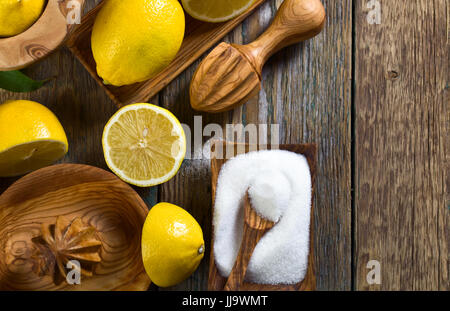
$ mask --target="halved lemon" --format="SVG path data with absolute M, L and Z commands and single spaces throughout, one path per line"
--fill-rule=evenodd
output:
M 151 104 L 139 103 L 126 106 L 121 109 L 109 120 L 104 129 L 102 141 L 105 159 L 108 166 L 117 176 L 126 182 L 141 187 L 149 187 L 163 183 L 171 179 L 179 169 L 186 153 L 186 139 L 184 131 L 179 121 L 172 113 L 165 109 Z
M 0 105 L 0 177 L 18 176 L 52 164 L 66 154 L 68 150 L 68 142 L 64 129 L 55 115 L 46 107 L 36 102 L 25 100 L 9 100 Z
M 183 6 L 187 13 L 193 17 L 199 20 L 216 23 L 219 22 L 223 22 L 231 19 L 243 13 L 253 4 L 254 0 L 182 0 Z

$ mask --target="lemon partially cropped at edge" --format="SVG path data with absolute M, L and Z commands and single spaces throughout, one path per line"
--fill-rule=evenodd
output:
M 68 143 L 66 135 L 62 126 L 55 115 L 46 107 L 36 102 L 25 100 L 9 100 L 0 105 L 0 177 L 17 176 L 52 164 L 66 154 L 68 150 Z
M 185 17 L 181 4 L 176 0 L 106 0 L 96 18 L 93 28 L 91 40 L 93 56 L 96 62 L 98 75 L 108 84 L 119 86 L 127 85 L 148 80 L 156 75 L 169 65 L 176 55 L 181 46 L 184 37 L 185 25 Z
M 183 7 L 187 12 L 188 14 L 197 19 L 207 22 L 211 22 L 215 23 L 227 21 L 243 13 L 253 4 L 255 0 L 182 0 Z
M 46 0 L 0 0 L 0 37 L 7 37 L 16 35 L 25 31 L 39 18 L 44 9 Z
M 163 287 L 167 287 L 175 285 L 181 282 L 190 276 L 196 270 L 204 256 L 205 249 L 202 229 L 195 219 L 185 210 L 175 205 L 167 203 L 159 203 L 151 209 L 144 224 L 142 235 L 142 256 L 145 269 L 152 282 L 158 286 Z

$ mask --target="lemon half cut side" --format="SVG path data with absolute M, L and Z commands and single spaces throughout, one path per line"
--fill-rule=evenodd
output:
M 102 140 L 105 159 L 108 166 L 117 176 L 126 182 L 141 187 L 149 187 L 163 183 L 171 179 L 180 168 L 186 152 L 186 139 L 184 131 L 179 121 L 172 113 L 165 109 L 151 104 L 140 103 L 122 107 L 108 122 L 105 127 Z
M 229 20 L 245 12 L 254 2 L 254 0 L 182 0 L 183 6 L 187 13 L 193 17 L 199 20 L 216 23 L 220 22 L 224 22 Z
M 67 153 L 67 144 L 63 142 L 54 140 L 38 140 L 14 146 L 4 151 L 0 152 L 0 176 L 7 177 L 19 176 L 32 171 L 51 165 Z
M 25 100 L 9 100 L 0 105 L 0 177 L 7 177 L 18 176 L 52 164 L 64 156 L 68 150 L 68 142 L 64 129 L 55 115 L 46 107 L 36 102 Z

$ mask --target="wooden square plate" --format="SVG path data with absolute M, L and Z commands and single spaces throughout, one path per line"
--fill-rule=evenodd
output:
M 99 85 L 103 87 L 112 100 L 120 107 L 129 104 L 141 102 L 147 102 L 202 55 L 212 47 L 229 32 L 244 20 L 253 11 L 266 0 L 255 0 L 254 4 L 244 13 L 237 17 L 227 22 L 221 23 L 208 23 L 199 21 L 192 18 L 186 13 L 186 28 L 185 37 L 181 48 L 173 62 L 164 70 L 154 78 L 140 83 L 119 87 L 104 85 L 102 79 L 97 75 L 96 64 L 93 58 L 91 47 L 91 34 L 93 25 L 96 17 L 104 2 L 102 2 L 85 16 L 83 17 L 81 25 L 78 26 L 68 40 L 67 45 L 72 52 L 85 67 L 98 83 Z
M 280 145 L 278 149 L 294 152 L 305 156 L 310 168 L 312 187 L 311 218 L 310 216 L 310 248 L 308 258 L 308 266 L 306 276 L 300 283 L 293 285 L 269 285 L 248 283 L 244 283 L 240 290 L 247 291 L 308 291 L 316 289 L 316 282 L 314 262 L 314 249 L 313 245 L 314 235 L 314 206 L 313 202 L 315 185 L 317 154 L 317 146 L 314 144 L 302 144 L 292 145 Z M 219 154 L 225 155 L 221 158 L 231 158 L 227 155 L 235 156 L 240 154 L 258 150 L 258 147 L 254 145 L 220 142 L 217 144 L 212 144 L 211 163 L 212 185 L 212 201 L 214 207 L 217 181 L 221 167 L 228 160 L 224 159 L 217 159 L 214 154 L 218 154 L 216 148 L 223 148 Z M 223 290 L 227 279 L 221 276 L 215 264 L 213 249 L 213 236 L 211 239 L 210 262 L 208 285 L 208 290 L 218 291 Z M 269 146 L 267 149 L 271 149 Z

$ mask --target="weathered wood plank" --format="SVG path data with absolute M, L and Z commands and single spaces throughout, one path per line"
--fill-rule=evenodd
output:
M 215 115 L 203 114 L 203 125 L 213 122 L 223 125 L 228 123 L 259 124 L 280 124 L 280 143 L 301 143 L 314 142 L 319 144 L 318 165 L 315 202 L 315 242 L 317 289 L 348 290 L 351 286 L 351 197 L 350 193 L 351 175 L 351 96 L 351 1 L 324 1 L 328 16 L 327 24 L 323 33 L 313 40 L 287 49 L 274 56 L 266 66 L 263 72 L 263 90 L 259 97 L 232 112 Z M 176 178 L 160 187 L 160 199 L 180 205 L 192 213 L 202 226 L 207 243 L 209 246 L 211 207 L 210 174 L 208 161 L 193 160 L 185 162 Z M 188 88 L 190 80 L 196 67 L 194 65 L 161 93 L 161 104 L 175 113 L 182 123 L 187 123 L 193 130 L 194 116 L 199 114 L 190 108 L 188 96 Z M 261 8 L 226 38 L 227 42 L 247 43 L 256 38 L 268 25 L 282 1 L 276 0 L 263 4 Z M 197 272 L 185 282 L 171 289 L 185 289 L 189 290 L 206 289 L 207 279 L 208 258 L 205 258 Z M 268 136 L 270 141 L 270 126 Z
M 355 246 L 356 290 L 446 290 L 450 288 L 448 267 L 449 249 L 449 211 L 446 199 L 448 192 L 448 168 L 445 163 L 448 158 L 448 138 L 447 134 L 448 112 L 448 50 L 447 46 L 448 0 L 381 1 L 381 24 L 369 24 L 366 18 L 369 11 L 366 1 L 356 0 L 355 107 L 356 111 L 355 140 Z M 366 267 L 369 260 L 379 260 L 381 267 L 381 285 L 369 285 L 365 278 L 369 271 Z
M 250 102 L 240 113 L 244 123 L 255 122 L 280 125 L 280 143 L 300 143 L 313 142 L 318 144 L 318 164 L 315 203 L 315 242 L 317 290 L 349 290 L 351 283 L 351 199 L 350 191 L 351 177 L 351 96 L 350 92 L 351 62 L 351 1 L 323 1 L 327 14 L 327 23 L 322 34 L 310 41 L 285 49 L 273 57 L 265 67 L 263 75 L 263 91 L 257 100 L 259 107 Z M 275 12 L 275 5 L 267 7 L 261 16 L 267 15 L 272 16 Z M 252 31 L 252 27 L 248 27 L 249 36 L 253 40 L 256 31 Z M 282 1 L 275 1 L 278 7 Z

